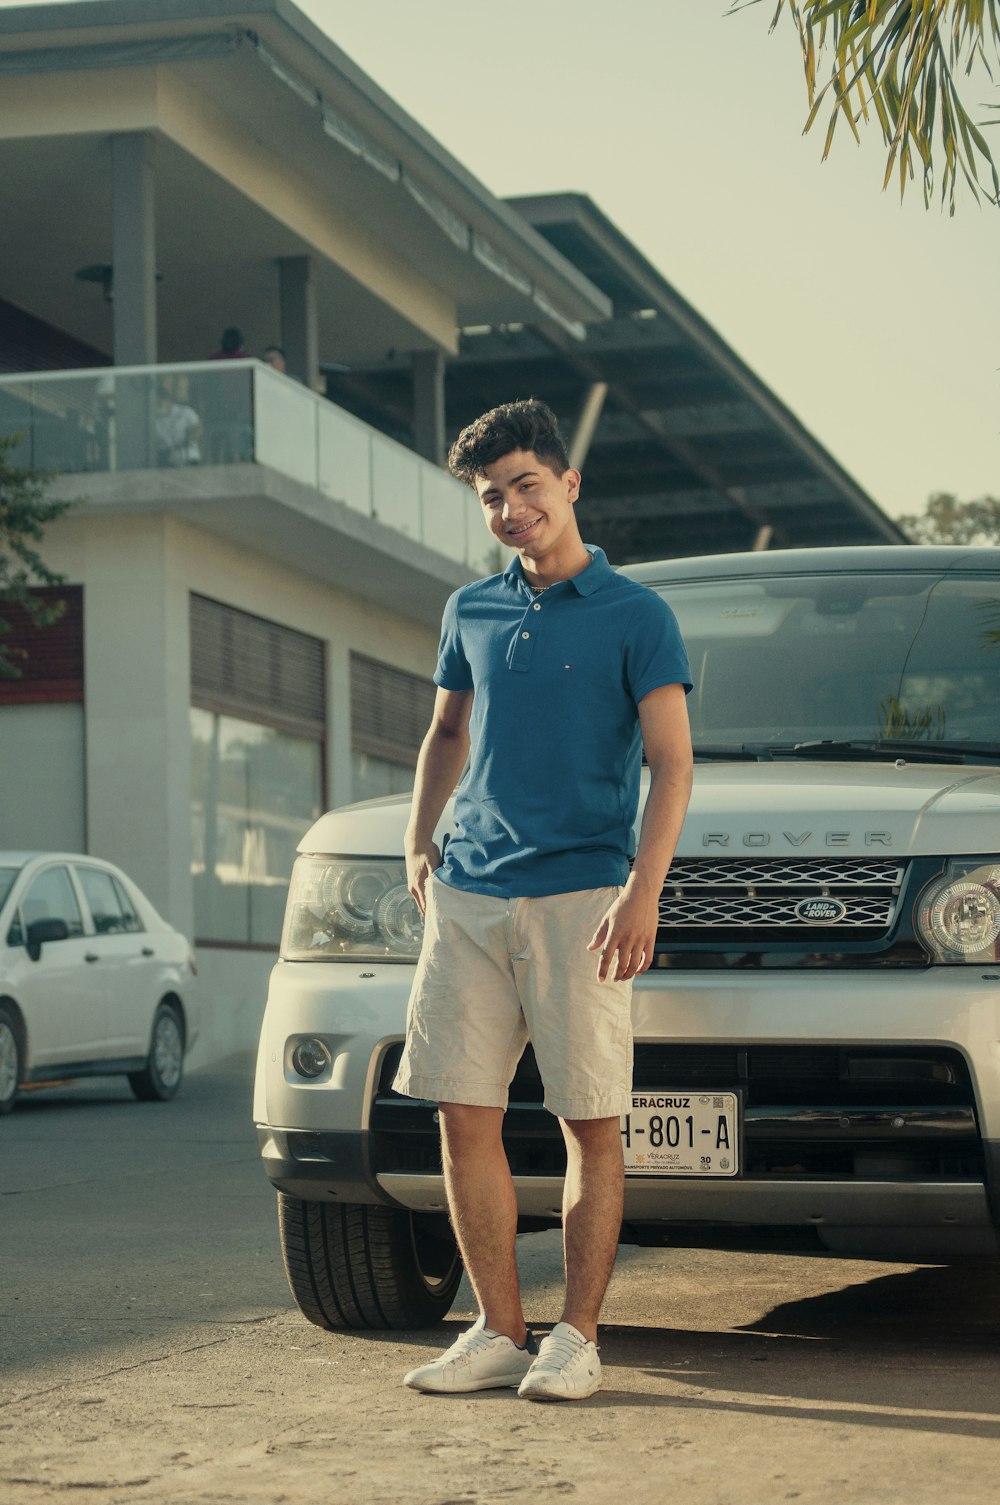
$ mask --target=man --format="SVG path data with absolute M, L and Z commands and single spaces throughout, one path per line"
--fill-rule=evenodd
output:
M 158 391 L 155 425 L 158 461 L 159 466 L 177 466 L 200 463 L 201 457 L 200 442 L 202 435 L 202 425 L 197 413 L 187 404 L 176 401 L 170 386 L 165 382 L 161 382 Z
M 480 1309 L 479 1321 L 439 1358 L 405 1376 L 413 1389 L 449 1393 L 517 1385 L 519 1395 L 540 1400 L 584 1398 L 600 1388 L 596 1322 L 617 1252 L 624 1184 L 620 1123 L 631 1085 L 630 981 L 652 963 L 661 891 L 691 792 L 691 750 L 684 695 L 690 686 L 686 655 L 670 608 L 648 588 L 615 574 L 602 551 L 583 544 L 574 509 L 581 487 L 549 408 L 533 399 L 501 405 L 462 431 L 449 455 L 450 469 L 477 492 L 488 529 L 515 556 L 504 573 L 465 586 L 445 606 L 432 721 L 419 757 L 405 851 L 409 888 L 425 917 L 424 942 L 410 1003 L 406 1045 L 395 1086 L 403 1094 L 439 1102 L 444 1172 L 453 1226 Z M 537 1348 L 524 1323 L 516 1270 L 517 1202 L 500 1135 L 509 1084 L 528 1038 L 533 1044 L 549 1110 L 560 1118 L 568 1160 L 563 1206 L 566 1295 L 561 1320 Z M 629 863 L 643 743 L 652 782 L 631 873 Z M 444 860 L 432 836 L 468 757 Z
M 229 326 L 223 330 L 219 340 L 219 348 L 207 358 L 215 360 L 225 360 L 242 359 L 247 357 L 247 352 L 244 347 L 244 333 L 238 326 Z

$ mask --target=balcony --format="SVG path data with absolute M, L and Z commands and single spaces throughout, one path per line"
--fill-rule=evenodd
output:
M 393 555 L 419 545 L 451 566 L 440 572 L 441 583 L 451 585 L 498 568 L 494 545 L 465 486 L 442 470 L 286 376 L 253 359 L 1 376 L 0 381 L 0 433 L 21 435 L 12 462 L 73 478 L 58 483 L 58 494 L 117 504 L 142 496 L 144 508 L 161 503 L 227 534 L 224 500 L 233 508 L 245 503 L 241 521 L 244 540 L 251 502 L 264 497 L 341 533 L 369 555 L 378 553 L 381 529 L 390 530 Z M 264 528 L 292 564 L 286 528 Z M 294 483 L 287 488 L 264 481 L 265 470 Z M 310 553 L 319 541 L 315 532 L 304 548 Z M 94 476 L 91 487 L 79 477 Z

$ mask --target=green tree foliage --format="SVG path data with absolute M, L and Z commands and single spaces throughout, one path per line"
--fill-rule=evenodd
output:
M 899 517 L 897 521 L 915 544 L 955 544 L 965 546 L 1000 545 L 1000 499 L 989 495 L 965 502 L 948 493 L 935 493 L 929 499 L 923 514 Z
M 20 678 L 22 672 L 7 641 L 11 632 L 10 622 L 3 620 L 4 607 L 15 605 L 25 609 L 35 626 L 42 627 L 57 621 L 65 609 L 65 602 L 45 602 L 32 587 L 63 584 L 64 577 L 52 572 L 44 563 L 36 546 L 42 539 L 45 526 L 66 511 L 71 502 L 45 500 L 44 489 L 52 475 L 12 464 L 12 455 L 19 441 L 20 435 L 0 435 L 0 679 Z
M 939 165 L 940 198 L 954 213 L 956 185 L 963 179 L 974 196 L 1000 203 L 1000 181 L 988 143 L 961 98 L 955 76 L 982 68 L 988 76 L 1000 48 L 1000 0 L 776 0 L 772 31 L 785 11 L 796 25 L 801 43 L 810 111 L 804 128 L 808 131 L 821 111 L 829 110 L 823 156 L 828 154 L 840 119 L 860 141 L 859 125 L 876 115 L 888 153 L 884 188 L 897 173 L 902 197 L 908 182 L 920 173 L 926 204 L 934 194 L 936 161 Z M 731 10 L 741 10 L 760 0 L 732 0 Z

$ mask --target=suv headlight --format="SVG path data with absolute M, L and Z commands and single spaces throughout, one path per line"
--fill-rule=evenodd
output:
M 295 861 L 291 878 L 280 952 L 282 958 L 293 960 L 337 959 L 379 961 L 408 960 L 419 955 L 424 922 L 407 888 L 405 866 L 401 861 L 302 856 Z
M 997 942 L 1000 931 L 1000 857 L 980 858 L 950 860 L 943 875 L 933 881 L 918 901 L 916 929 L 918 937 L 938 962 L 981 964 L 996 961 L 1000 952 Z

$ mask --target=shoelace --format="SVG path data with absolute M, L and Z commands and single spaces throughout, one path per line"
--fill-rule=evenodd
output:
M 535 1367 L 559 1371 L 565 1368 L 577 1355 L 581 1354 L 586 1344 L 570 1334 L 562 1334 L 555 1336 L 550 1334 L 543 1340 Z
M 493 1336 L 484 1329 L 480 1328 L 473 1328 L 460 1336 L 453 1345 L 448 1357 L 448 1362 L 468 1362 L 471 1358 L 475 1351 L 489 1345 L 493 1340 Z

